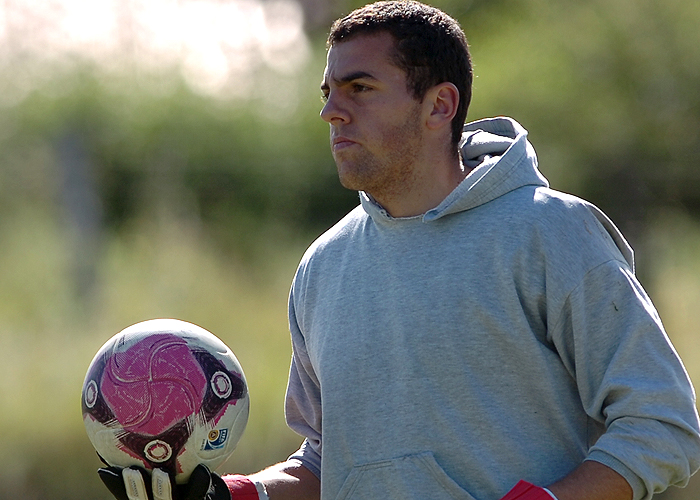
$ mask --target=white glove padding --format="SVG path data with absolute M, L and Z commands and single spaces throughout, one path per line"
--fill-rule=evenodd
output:
M 199 465 L 193 471 L 187 484 L 181 485 L 176 485 L 171 477 L 164 471 L 160 469 L 154 469 L 150 475 L 144 469 L 135 467 L 128 468 L 108 467 L 99 469 L 98 474 L 113 496 L 118 500 L 230 500 L 231 496 L 228 488 L 220 476 L 213 473 L 204 465 Z
M 128 500 L 149 500 L 145 485 L 144 478 L 139 470 L 132 469 L 123 469 L 121 473 L 125 488 L 125 490 Z
M 148 494 L 146 488 L 144 475 L 138 470 L 126 468 L 122 471 L 122 475 L 128 500 L 149 500 Z M 153 500 L 173 500 L 172 491 L 172 486 L 169 475 L 161 469 L 154 469 L 151 475 L 151 483 L 153 496 Z

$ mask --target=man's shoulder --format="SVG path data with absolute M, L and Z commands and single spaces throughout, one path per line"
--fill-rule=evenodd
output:
M 369 220 L 369 216 L 360 204 L 319 236 L 314 243 L 317 244 L 327 244 L 350 237 Z
M 551 210 L 560 210 L 564 212 L 568 212 L 582 208 L 590 207 L 591 203 L 575 195 L 567 193 L 548 187 L 536 187 L 534 190 L 535 193 L 534 198 L 535 206 Z
M 577 254 L 583 255 L 588 252 L 599 258 L 613 258 L 624 262 L 634 269 L 634 262 L 633 251 L 620 231 L 610 218 L 599 208 L 591 202 L 577 196 L 565 193 L 548 188 L 537 188 L 534 199 L 535 213 L 534 222 L 539 228 L 540 234 L 547 236 L 554 249 L 561 253 L 567 247 Z
M 367 222 L 369 217 L 362 207 L 359 205 L 314 240 L 305 253 L 303 260 L 308 260 L 313 256 L 331 251 L 346 245 L 348 240 L 353 238 Z
M 529 217 L 532 223 L 542 228 L 551 228 L 559 226 L 570 229 L 572 224 L 577 225 L 586 221 L 594 221 L 599 219 L 599 214 L 603 214 L 601 210 L 592 203 L 578 196 L 560 191 L 547 187 L 535 187 L 533 192 L 529 209 L 523 207 L 524 211 L 523 215 Z

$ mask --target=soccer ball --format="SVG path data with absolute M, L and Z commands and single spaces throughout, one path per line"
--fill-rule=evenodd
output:
M 227 459 L 235 448 L 247 424 L 249 403 L 246 380 L 237 358 L 223 342 L 207 330 L 193 324 L 173 319 L 156 319 L 135 324 L 121 331 L 106 342 L 96 354 L 87 371 L 82 390 L 82 414 L 88 437 L 101 458 L 110 465 L 122 467 L 137 466 L 150 470 L 160 468 L 174 476 L 177 483 L 185 483 L 193 470 L 200 462 L 213 470 Z

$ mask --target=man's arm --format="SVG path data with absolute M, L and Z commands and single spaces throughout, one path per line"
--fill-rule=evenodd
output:
M 595 461 L 584 461 L 581 465 L 561 480 L 549 486 L 548 489 L 560 500 L 632 500 L 633 496 L 632 489 L 627 481 L 619 474 L 607 466 Z
M 270 500 L 319 500 L 320 496 L 320 481 L 310 470 L 297 461 L 291 460 L 270 467 L 248 477 L 254 481 L 258 481 L 264 484 Z
M 598 462 L 592 461 L 586 461 L 569 475 L 547 488 L 560 500 L 632 500 L 633 495 L 631 487 L 623 477 L 608 467 Z M 263 483 L 271 500 L 318 500 L 320 496 L 320 482 L 316 476 L 304 466 L 295 461 L 290 461 L 278 464 L 250 476 L 249 478 Z

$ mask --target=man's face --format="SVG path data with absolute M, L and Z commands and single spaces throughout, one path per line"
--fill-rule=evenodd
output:
M 366 191 L 380 201 L 387 196 L 400 196 L 402 189 L 413 180 L 422 137 L 421 116 L 422 106 L 408 91 L 405 72 L 392 62 L 391 55 L 394 48 L 394 40 L 388 32 L 370 35 L 359 35 L 331 46 L 327 56 L 327 63 L 321 88 L 326 102 L 320 116 L 330 124 L 330 136 L 331 148 L 342 185 L 349 189 Z

